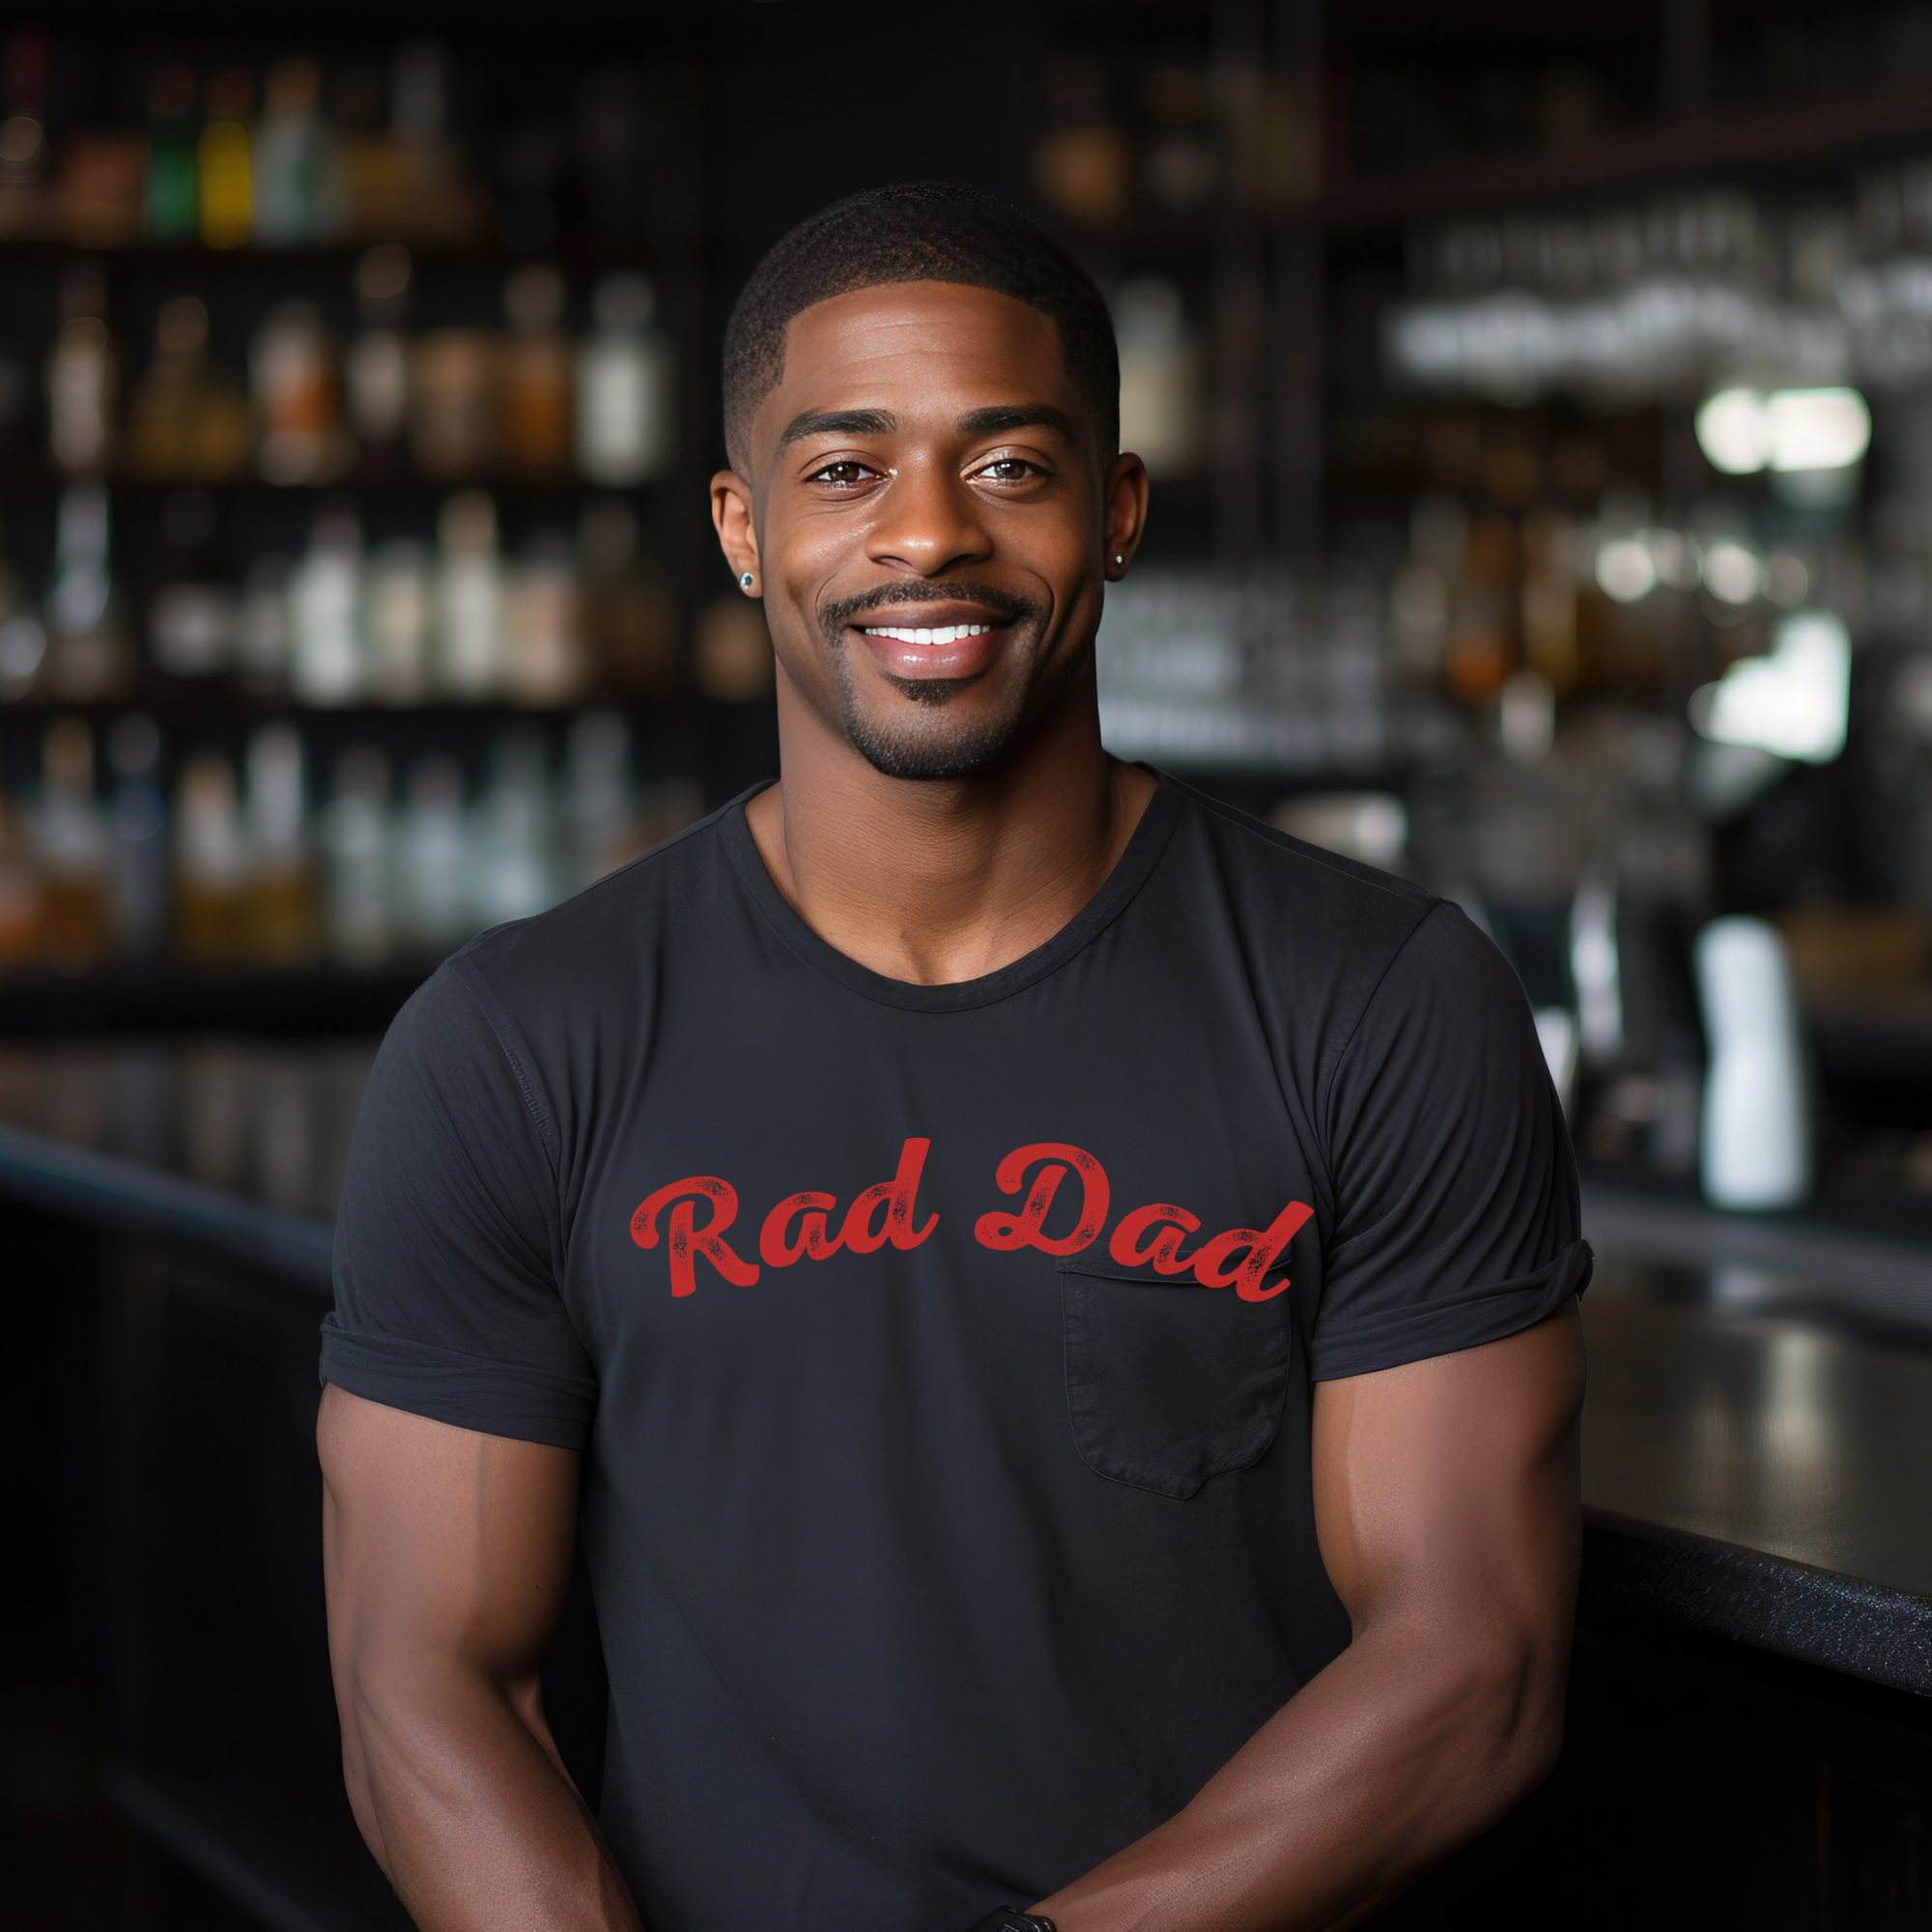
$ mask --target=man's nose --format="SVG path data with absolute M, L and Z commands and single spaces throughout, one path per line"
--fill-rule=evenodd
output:
M 901 468 L 882 496 L 882 508 L 867 544 L 867 559 L 925 577 L 936 577 L 958 563 L 981 560 L 991 553 L 992 541 L 976 496 L 945 464 L 914 462 Z

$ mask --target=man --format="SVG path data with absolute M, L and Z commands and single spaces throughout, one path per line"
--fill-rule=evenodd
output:
M 1117 364 L 1105 307 L 1085 274 L 1022 216 L 968 190 L 922 185 L 863 194 L 804 223 L 759 267 L 731 320 L 724 374 L 729 469 L 712 484 L 719 540 L 745 593 L 762 598 L 778 659 L 782 777 L 554 912 L 485 935 L 443 967 L 395 1023 L 365 1101 L 341 1217 L 322 1421 L 331 1637 L 351 1796 L 368 1842 L 422 1926 L 932 1932 L 1047 1920 L 1064 1932 L 1339 1926 L 1370 1913 L 1545 1775 L 1558 1745 L 1577 1550 L 1577 1293 L 1588 1276 L 1568 1147 L 1524 1003 L 1505 965 L 1455 909 L 1417 888 L 1300 845 L 1100 749 L 1093 663 L 1104 585 L 1129 569 L 1147 511 L 1145 469 L 1117 447 Z M 611 1686 L 605 1795 L 594 1822 L 559 1764 L 535 1689 L 581 1517 Z

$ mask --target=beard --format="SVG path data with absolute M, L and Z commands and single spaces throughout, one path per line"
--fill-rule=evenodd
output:
M 1035 603 L 981 583 L 916 583 L 892 586 L 826 606 L 818 617 L 829 649 L 842 734 L 875 770 L 892 779 L 929 781 L 964 779 L 995 769 L 1007 761 L 1027 736 L 1050 686 L 1039 654 L 1046 613 Z M 1026 633 L 1011 639 L 1011 649 L 1025 656 L 1024 675 L 1009 676 L 993 712 L 968 721 L 944 716 L 957 699 L 989 673 L 955 679 L 885 679 L 909 704 L 905 711 L 885 719 L 870 715 L 864 704 L 845 634 L 847 626 L 872 609 L 959 600 L 962 596 L 986 607 L 1004 624 Z

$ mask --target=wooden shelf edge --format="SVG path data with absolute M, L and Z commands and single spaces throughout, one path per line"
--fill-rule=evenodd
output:
M 1712 169 L 1772 166 L 1870 148 L 1932 129 L 1932 82 L 1913 80 L 1881 93 L 1755 106 L 1747 110 L 1702 114 L 1681 122 L 1602 141 L 1573 154 L 1519 153 L 1479 162 L 1405 169 L 1384 177 L 1368 177 L 1333 192 L 1322 203 L 1322 222 L 1331 234 L 1363 233 L 1481 207 L 1554 202 L 1573 195 L 1663 177 Z

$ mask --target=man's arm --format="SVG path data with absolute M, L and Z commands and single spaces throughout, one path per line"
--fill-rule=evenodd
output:
M 636 1932 L 639 1919 L 558 1756 L 540 1707 L 539 1663 L 563 1604 L 575 1527 L 580 1458 L 569 1450 L 473 1433 L 366 1401 L 331 1385 L 325 1389 L 317 1434 L 325 1479 L 325 1556 L 331 1662 L 343 1740 L 345 1780 L 361 1834 L 423 1932 L 545 1927 L 567 1932 Z
M 1318 1384 L 1314 1411 L 1314 1493 L 1321 1556 L 1353 1625 L 1352 1644 L 1306 1686 L 1171 1820 L 1036 1908 L 1067 1932 L 1315 1932 L 1351 1925 L 1385 1904 L 1440 1858 L 1494 1821 L 1550 1771 L 1560 1747 L 1579 1542 L 1577 1423 L 1584 1374 L 1575 1301 L 1538 1326 L 1503 1341 L 1401 1368 Z

